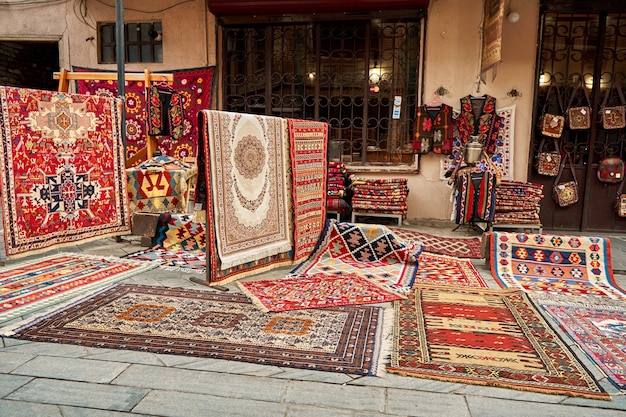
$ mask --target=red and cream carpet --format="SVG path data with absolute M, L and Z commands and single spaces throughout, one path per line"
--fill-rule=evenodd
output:
M 478 237 L 445 237 L 421 232 L 409 229 L 396 227 L 389 227 L 389 229 L 397 235 L 401 239 L 409 243 L 419 243 L 423 244 L 425 252 L 451 256 L 459 258 L 469 258 L 478 259 L 482 258 L 481 251 L 481 239 Z
M 419 266 L 416 278 L 416 282 L 430 284 L 437 284 L 476 287 L 489 287 L 480 273 L 469 259 L 455 257 L 424 252 L 419 255 Z

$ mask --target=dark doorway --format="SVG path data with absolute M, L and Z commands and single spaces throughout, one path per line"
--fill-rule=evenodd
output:
M 59 49 L 58 42 L 4 41 L 0 41 L 0 85 L 57 91 L 59 82 L 53 79 L 53 72 L 59 71 Z

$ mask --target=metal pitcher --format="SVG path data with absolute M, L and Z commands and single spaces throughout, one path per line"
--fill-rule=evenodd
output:
M 478 137 L 471 136 L 471 141 L 466 144 L 465 151 L 465 162 L 468 164 L 473 164 L 480 160 L 482 154 L 483 148 L 483 144 L 479 142 Z

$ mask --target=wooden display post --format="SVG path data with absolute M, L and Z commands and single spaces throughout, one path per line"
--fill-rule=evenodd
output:
M 69 88 L 69 80 L 109 80 L 116 81 L 118 77 L 117 73 L 101 72 L 70 72 L 63 68 L 58 72 L 53 73 L 53 78 L 59 80 L 58 92 L 67 92 Z M 153 82 L 173 82 L 173 74 L 169 73 L 165 74 L 153 74 L 147 69 L 142 73 L 128 73 L 124 74 L 125 80 L 132 81 L 144 81 L 144 93 L 147 100 L 148 89 Z M 126 167 L 134 166 L 138 161 L 151 158 L 158 147 L 157 137 L 146 134 L 146 146 L 140 150 L 134 155 L 126 160 Z

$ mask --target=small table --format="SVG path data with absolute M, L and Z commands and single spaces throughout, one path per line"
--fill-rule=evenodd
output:
M 403 225 L 402 224 L 403 216 L 399 214 L 380 213 L 358 212 L 357 212 L 353 211 L 351 219 L 352 223 L 356 223 L 356 218 L 359 216 L 377 217 L 392 218 L 396 219 L 399 227 Z

